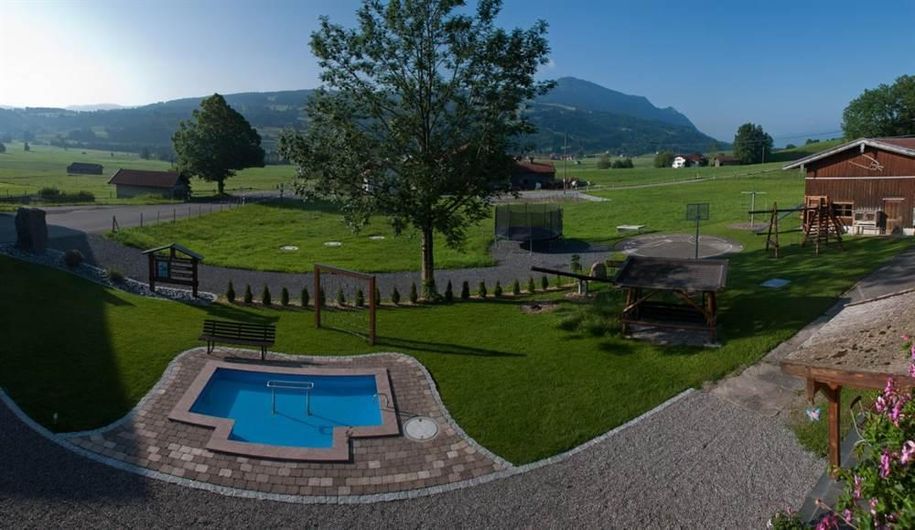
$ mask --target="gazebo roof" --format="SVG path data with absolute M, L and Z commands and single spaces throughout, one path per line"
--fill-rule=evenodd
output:
M 175 243 L 171 243 L 171 244 L 151 249 L 146 250 L 141 253 L 146 254 L 153 254 L 161 251 L 168 250 L 174 250 L 195 259 L 202 261 L 204 258 L 203 256 L 179 244 Z
M 632 255 L 627 258 L 617 273 L 615 283 L 621 287 L 626 287 L 695 292 L 710 291 L 719 291 L 725 287 L 728 267 L 728 261 L 719 259 L 689 259 L 654 257 L 649 257 Z

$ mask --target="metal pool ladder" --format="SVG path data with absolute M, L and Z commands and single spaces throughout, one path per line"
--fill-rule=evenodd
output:
M 310 403 L 310 395 L 315 383 L 311 382 L 288 381 L 276 380 L 269 380 L 266 384 L 267 388 L 271 389 L 272 393 L 272 415 L 276 414 L 276 389 L 296 390 L 305 392 L 305 412 L 306 416 L 311 416 Z

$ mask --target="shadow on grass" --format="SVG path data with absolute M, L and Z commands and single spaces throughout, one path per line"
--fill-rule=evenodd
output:
M 436 342 L 421 341 L 391 337 L 379 336 L 376 341 L 376 345 L 388 347 L 396 349 L 405 349 L 450 355 L 456 355 L 486 357 L 526 357 L 526 355 L 518 353 L 506 352 L 494 350 L 454 344 L 448 344 Z

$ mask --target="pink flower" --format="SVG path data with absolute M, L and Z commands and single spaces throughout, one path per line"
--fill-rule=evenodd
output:
M 850 509 L 846 508 L 843 512 L 843 516 L 842 516 L 844 520 L 847 524 L 852 524 L 853 522 L 853 513 Z
M 881 456 L 880 461 L 880 474 L 881 478 L 887 478 L 890 474 L 891 469 L 890 468 L 892 459 L 890 453 L 886 450 L 884 450 Z M 872 503 L 874 500 L 872 498 Z
M 913 361 L 910 366 L 909 369 L 909 377 L 911 377 L 915 378 L 915 361 Z
M 902 409 L 906 402 L 902 399 L 898 399 L 894 404 L 892 409 L 890 413 L 890 419 L 897 428 L 899 425 L 899 421 L 902 416 Z
M 876 509 L 878 502 L 879 501 L 875 498 L 871 498 L 869 502 L 870 510 L 871 514 L 874 516 L 878 515 L 877 514 Z
M 856 475 L 854 477 L 854 486 L 853 495 L 855 500 L 860 499 L 862 494 L 861 490 L 862 484 L 862 480 L 860 476 Z
M 915 459 L 915 441 L 909 440 L 904 443 L 902 448 L 900 460 L 901 464 L 907 464 Z
M 887 381 L 883 393 L 885 397 L 890 398 L 896 394 L 896 390 L 895 383 L 894 379 L 891 377 L 887 379 Z
M 827 513 L 818 523 L 815 530 L 830 530 L 838 528 L 838 517 L 832 513 Z
M 908 335 L 902 335 L 901 337 L 903 341 L 909 342 L 908 341 L 910 340 L 910 336 Z
M 875 403 L 875 408 L 878 413 L 882 413 L 889 408 L 888 407 L 887 400 L 882 396 L 877 396 Z

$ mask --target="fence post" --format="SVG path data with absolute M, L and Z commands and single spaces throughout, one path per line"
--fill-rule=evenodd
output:
M 140 213 L 140 228 L 144 228 L 143 227 L 144 222 L 143 224 L 144 218 L 142 210 Z
M 161 211 L 157 210 L 156 223 L 159 224 L 160 220 L 160 212 Z
M 176 208 L 173 208 L 173 223 L 177 222 L 176 221 Z

